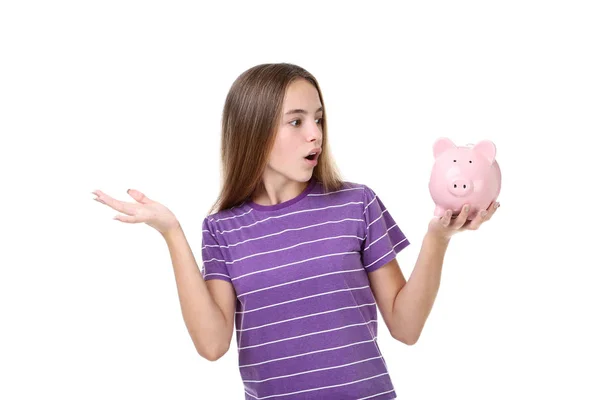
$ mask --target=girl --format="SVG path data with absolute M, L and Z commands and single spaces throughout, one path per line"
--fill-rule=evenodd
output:
M 467 207 L 454 219 L 450 209 L 444 217 L 431 219 L 413 274 L 407 283 L 396 261 L 396 254 L 409 245 L 409 241 L 375 192 L 367 185 L 342 180 L 336 170 L 328 145 L 326 110 L 316 78 L 303 68 L 285 63 L 258 65 L 246 71 L 234 82 L 226 99 L 222 119 L 222 168 L 224 183 L 218 199 L 202 223 L 202 268 L 200 272 L 178 220 L 169 209 L 136 190 L 127 191 L 137 203 L 120 202 L 99 191 L 93 192 L 99 201 L 124 214 L 114 218 L 127 223 L 146 223 L 159 231 L 166 240 L 172 260 L 184 321 L 198 353 L 207 360 L 216 361 L 228 351 L 235 327 L 239 369 L 245 390 L 245 399 L 360 399 L 383 400 L 397 398 L 377 341 L 377 306 L 392 337 L 411 346 L 416 342 L 432 307 L 438 288 L 443 258 L 451 236 L 458 231 L 477 228 L 494 214 L 496 207 L 491 207 L 467 223 Z

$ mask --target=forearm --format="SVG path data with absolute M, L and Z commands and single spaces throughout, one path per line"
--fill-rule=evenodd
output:
M 207 359 L 214 360 L 222 351 L 222 347 L 226 345 L 221 339 L 226 337 L 226 320 L 221 310 L 212 297 L 199 269 L 183 230 L 180 227 L 163 236 L 169 249 L 175 276 L 180 304 L 185 323 L 196 349 L 200 355 Z
M 419 255 L 411 275 L 409 279 L 399 292 L 394 301 L 393 310 L 394 323 L 397 328 L 396 336 L 406 343 L 413 344 L 417 341 L 433 306 L 440 285 L 442 265 L 450 239 L 443 239 L 428 233 L 424 237 Z

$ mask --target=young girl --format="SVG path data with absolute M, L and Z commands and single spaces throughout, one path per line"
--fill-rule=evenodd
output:
M 202 223 L 202 268 L 200 272 L 180 225 L 170 210 L 136 190 L 127 191 L 138 203 L 123 203 L 96 190 L 97 200 L 123 213 L 114 218 L 127 223 L 144 222 L 158 230 L 166 240 L 172 259 L 183 316 L 198 354 L 209 360 L 217 360 L 228 351 L 235 327 L 239 369 L 245 390 L 245 399 L 360 399 L 383 400 L 396 398 L 396 393 L 377 342 L 377 306 L 391 335 L 408 346 L 416 342 L 432 307 L 438 288 L 443 258 L 451 235 L 465 229 L 476 229 L 495 212 L 494 206 L 467 223 L 467 208 L 454 219 L 450 209 L 444 217 L 431 219 L 413 274 L 407 283 L 396 261 L 396 254 L 409 245 L 409 241 L 373 189 L 366 185 L 342 180 L 336 171 L 328 145 L 326 113 L 322 93 L 315 77 L 300 67 L 284 63 L 259 65 L 247 70 L 234 82 L 226 100 L 222 118 L 222 170 L 225 180 L 218 200 Z

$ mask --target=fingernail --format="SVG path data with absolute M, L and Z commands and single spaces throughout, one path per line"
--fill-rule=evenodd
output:
M 495 208 L 499 208 L 500 204 L 498 201 L 495 205 Z
M 465 205 L 465 211 L 469 211 L 469 207 L 470 208 L 468 204 L 466 207 Z
M 483 210 L 485 211 L 482 211 L 481 216 L 484 217 L 487 215 L 487 211 Z

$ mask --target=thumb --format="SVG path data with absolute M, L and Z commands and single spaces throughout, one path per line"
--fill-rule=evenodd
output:
M 134 189 L 128 189 L 127 192 L 133 199 L 140 203 L 145 204 L 152 202 L 149 198 L 139 191 Z

